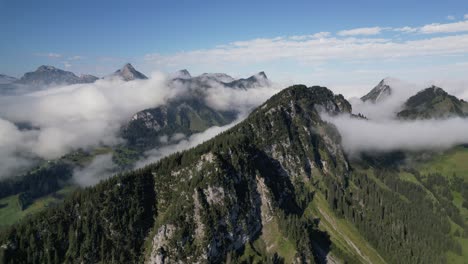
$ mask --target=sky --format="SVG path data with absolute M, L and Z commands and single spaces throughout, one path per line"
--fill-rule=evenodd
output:
M 0 28 L 2 36 L 0 43 L 0 73 L 21 77 L 23 73 L 34 70 L 42 64 L 51 65 L 80 74 L 87 73 L 102 76 L 114 71 L 128 61 L 145 74 L 157 71 L 170 72 L 186 68 L 193 74 L 208 72 L 225 72 L 236 77 L 250 75 L 264 70 L 270 78 L 278 82 L 291 83 L 319 84 L 338 88 L 343 91 L 359 87 L 369 91 L 369 86 L 388 76 L 415 82 L 445 81 L 464 82 L 468 80 L 468 7 L 467 1 L 413 1 L 409 0 L 381 1 L 209 1 L 130 1 L 0 0 Z

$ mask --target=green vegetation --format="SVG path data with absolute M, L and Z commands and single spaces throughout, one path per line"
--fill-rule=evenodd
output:
M 42 263 L 82 262 L 87 263 L 138 263 L 150 259 L 160 259 L 170 262 L 200 262 L 263 263 L 344 261 L 351 263 L 442 263 L 462 260 L 466 251 L 466 226 L 463 209 L 468 193 L 464 179 L 456 174 L 448 177 L 436 172 L 421 173 L 414 168 L 400 169 L 395 160 L 402 157 L 401 152 L 379 157 L 365 157 L 359 161 L 349 161 L 339 143 L 341 139 L 337 129 L 322 120 L 318 110 L 324 110 L 331 114 L 350 112 L 351 106 L 342 96 L 337 96 L 324 87 L 308 87 L 297 85 L 280 92 L 254 111 L 245 121 L 216 137 L 188 151 L 173 154 L 146 168 L 118 175 L 91 188 L 77 191 L 62 204 L 32 216 L 4 231 L 0 237 L 0 258 L 5 263 L 31 262 Z M 122 149 L 123 156 L 131 156 L 131 149 Z
M 24 220 L 21 225 L 16 225 L 3 232 L 1 237 L 3 248 L 0 255 L 2 263 L 74 263 L 78 262 L 89 263 L 95 263 L 99 260 L 106 263 L 135 263 L 139 262 L 142 244 L 147 233 L 153 222 L 155 196 L 152 177 L 148 170 L 140 170 L 128 175 L 118 176 L 103 182 L 94 188 L 77 191 L 63 203 L 55 207 L 50 208 Z
M 337 217 L 335 213 L 331 211 L 323 195 L 318 193 L 314 198 L 308 209 L 307 214 L 311 217 L 319 218 L 319 229 L 330 235 L 332 246 L 331 253 L 339 258 L 347 260 L 350 263 L 386 263 L 379 254 L 366 240 L 350 222 L 343 218 Z
M 195 97 L 170 102 L 166 105 L 141 111 L 135 115 L 139 118 L 132 119 L 122 131 L 122 135 L 128 142 L 128 147 L 142 150 L 146 150 L 160 146 L 169 143 L 171 136 L 178 133 L 187 136 L 203 131 L 212 126 L 222 126 L 230 123 L 236 118 L 236 113 L 229 111 L 218 111 L 211 108 L 204 103 L 203 100 Z M 165 140 L 160 139 L 165 136 L 170 137 Z
M 398 117 L 405 119 L 420 119 L 443 118 L 451 117 L 455 116 L 460 117 L 468 117 L 468 103 L 449 94 L 439 87 L 432 86 L 432 87 L 426 89 L 409 98 L 405 103 L 405 107 L 402 111 L 398 113 Z
M 30 204 L 23 208 L 18 205 L 19 197 L 21 195 L 14 195 L 10 196 L 0 199 L 0 229 L 4 229 L 18 222 L 24 218 L 31 216 L 38 212 L 50 207 L 57 205 L 62 202 L 64 198 L 68 197 L 76 188 L 71 186 L 69 187 L 65 187 L 54 193 L 34 200 Z
M 468 263 L 468 169 L 468 148 L 465 146 L 460 146 L 441 153 L 435 153 L 428 159 L 415 164 L 415 169 L 418 171 L 419 179 L 435 196 L 445 207 L 451 219 L 451 229 L 450 233 L 454 240 L 458 242 L 459 248 L 454 251 L 447 252 L 447 259 L 449 263 Z

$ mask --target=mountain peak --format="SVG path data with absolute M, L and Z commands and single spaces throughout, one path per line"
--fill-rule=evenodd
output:
M 222 82 L 226 83 L 234 81 L 235 79 L 229 75 L 225 73 L 204 73 L 200 75 L 195 78 L 202 79 L 206 79 L 213 80 L 218 82 Z
M 135 69 L 132 64 L 128 63 L 126 63 L 122 68 L 114 72 L 111 76 L 112 77 L 117 77 L 121 78 L 125 81 L 129 81 L 139 79 L 149 79 L 145 75 Z
M 290 108 L 290 102 L 298 102 L 305 101 L 309 104 L 314 105 L 315 109 L 320 112 L 325 112 L 332 115 L 343 113 L 351 113 L 352 109 L 351 105 L 341 94 L 335 95 L 332 91 L 325 87 L 317 86 L 308 87 L 304 85 L 293 85 L 283 90 L 269 99 L 265 104 L 259 107 L 259 109 L 269 109 L 265 106 L 277 107 L 282 104 Z
M 256 74 L 256 76 L 258 76 L 264 79 L 268 79 L 267 76 L 264 71 L 262 71 Z
M 126 63 L 123 67 L 122 69 L 131 71 L 135 71 L 135 69 L 131 63 Z
M 386 99 L 386 98 L 392 94 L 392 89 L 390 85 L 390 83 L 392 83 L 396 80 L 388 77 L 381 80 L 378 85 L 373 88 L 369 93 L 362 97 L 361 96 L 361 100 L 365 102 L 369 101 L 373 103 L 376 103 Z
M 455 116 L 462 117 L 468 117 L 468 104 L 454 96 L 449 94 L 443 89 L 434 85 L 433 85 L 419 92 L 412 96 L 405 102 L 404 109 L 398 113 L 398 118 L 409 119 L 437 119 Z
M 187 69 L 183 69 L 171 74 L 171 79 L 188 79 L 193 78 Z
M 47 65 L 42 65 L 38 67 L 36 71 L 38 72 L 51 71 L 58 70 L 63 71 L 53 66 Z

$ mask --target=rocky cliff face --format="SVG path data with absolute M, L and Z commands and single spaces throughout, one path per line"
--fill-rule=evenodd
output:
M 360 99 L 365 102 L 370 101 L 368 102 L 377 103 L 384 100 L 392 94 L 392 89 L 389 84 L 391 81 L 391 79 L 387 78 L 385 79 L 384 79 L 375 87 L 367 94 Z

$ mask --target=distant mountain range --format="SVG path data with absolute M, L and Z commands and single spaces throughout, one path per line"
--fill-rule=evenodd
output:
M 265 73 L 261 72 L 247 78 L 234 79 L 234 78 L 226 74 L 222 73 L 205 73 L 195 77 L 192 77 L 186 69 L 181 71 L 177 72 L 172 80 L 172 84 L 180 84 L 187 85 L 191 89 L 195 89 L 211 87 L 218 85 L 221 85 L 225 87 L 240 89 L 246 89 L 254 87 L 266 86 L 271 85 Z
M 74 74 L 74 73 L 56 68 L 52 66 L 46 66 L 44 65 L 37 68 L 36 71 L 26 73 L 17 81 L 15 83 L 26 85 L 39 86 L 60 85 L 65 84 L 69 84 L 88 83 L 96 81 L 98 78 L 94 76 L 90 75 L 83 75 L 79 77 Z
M 27 72 L 19 79 L 5 75 L 0 75 L 0 95 L 6 95 L 27 93 L 59 85 L 67 85 L 85 83 L 92 83 L 99 79 L 98 77 L 86 74 L 78 76 L 72 72 L 56 68 L 52 66 L 42 65 L 32 72 Z M 201 87 L 210 87 L 217 84 L 222 85 L 227 87 L 245 89 L 251 87 L 263 86 L 270 85 L 266 73 L 262 72 L 245 79 L 236 79 L 224 73 L 205 73 L 198 76 L 192 77 L 187 70 L 181 70 L 168 76 L 172 83 L 180 83 L 194 89 Z M 148 77 L 134 68 L 129 62 L 120 69 L 109 75 L 102 77 L 105 79 L 119 78 L 125 81 L 142 80 L 148 79 Z
M 401 106 L 401 110 L 396 114 L 396 118 L 403 119 L 413 120 L 418 119 L 441 119 L 453 117 L 468 117 L 468 103 L 465 101 L 447 93 L 446 91 L 439 87 L 433 85 L 433 86 L 424 89 L 409 97 Z M 384 102 L 393 95 L 395 87 L 399 81 L 391 78 L 384 79 L 368 93 L 360 98 L 364 102 L 378 105 Z

